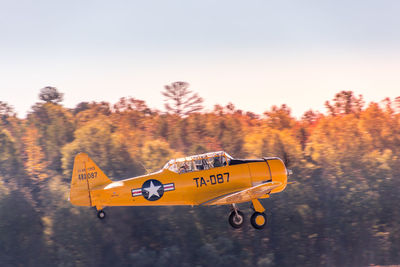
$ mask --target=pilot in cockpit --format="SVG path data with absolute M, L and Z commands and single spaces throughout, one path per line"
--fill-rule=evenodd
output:
M 219 167 L 226 166 L 226 160 L 224 156 L 216 156 L 218 157 L 214 157 L 213 166 L 215 167 Z
M 196 166 L 197 170 L 204 170 L 204 168 L 201 160 L 196 160 Z
M 179 168 L 179 174 L 185 173 L 189 171 L 189 167 L 186 162 Z
M 214 157 L 213 166 L 216 167 L 221 167 L 222 166 L 221 162 L 220 157 Z

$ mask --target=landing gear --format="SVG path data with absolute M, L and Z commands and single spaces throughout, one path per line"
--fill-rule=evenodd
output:
M 266 214 L 265 213 L 265 209 L 259 201 L 258 199 L 254 199 L 252 200 L 252 204 L 251 206 L 254 211 L 250 219 L 251 225 L 256 229 L 262 229 L 266 226 L 267 220 Z M 232 227 L 236 229 L 241 228 L 244 222 L 244 214 L 238 210 L 237 206 L 234 204 L 232 204 L 232 210 L 229 217 L 229 222 Z
M 97 217 L 102 220 L 103 219 L 106 217 L 106 213 L 102 210 L 99 210 L 97 214 Z
M 235 204 L 232 204 L 232 209 L 233 209 L 229 217 L 229 222 L 232 227 L 236 229 L 241 228 L 244 222 L 244 214 L 240 211 L 237 208 Z
M 258 199 L 253 199 L 252 202 L 252 207 L 255 212 L 252 215 L 250 219 L 251 225 L 256 229 L 263 229 L 265 226 L 267 222 L 266 214 L 264 213 L 265 211 L 265 209 L 259 201 Z
M 250 219 L 251 225 L 256 229 L 262 229 L 265 227 L 267 220 L 266 215 L 263 211 L 262 213 L 258 212 L 254 212 Z

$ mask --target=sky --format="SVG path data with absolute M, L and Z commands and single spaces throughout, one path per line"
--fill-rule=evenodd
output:
M 152 108 L 163 110 L 164 98 L 161 93 L 165 85 L 178 81 L 190 82 L 190 88 L 204 98 L 206 109 L 211 110 L 215 104 L 225 105 L 231 102 L 238 108 L 260 114 L 270 109 L 272 105 L 287 104 L 292 110 L 293 115 L 299 117 L 307 110 L 312 109 L 324 112 L 324 101 L 333 99 L 335 94 L 343 90 L 351 90 L 364 96 L 365 100 L 378 102 L 387 97 L 394 98 L 400 95 L 400 1 L 394 0 L 371 1 L 315 0 L 246 1 L 228 0 L 110 1 L 100 0 L 70 1 L 38 0 L 0 0 L 0 99 L 14 107 L 20 117 L 24 117 L 38 99 L 39 90 L 46 86 L 56 86 L 64 95 L 63 105 L 70 108 L 83 101 L 104 101 L 115 103 L 122 97 L 132 97 L 143 100 Z

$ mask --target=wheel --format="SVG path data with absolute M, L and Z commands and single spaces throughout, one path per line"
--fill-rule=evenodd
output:
M 102 210 L 100 210 L 99 212 L 98 210 L 97 217 L 100 219 L 104 219 L 106 217 L 106 213 Z
M 237 210 L 236 212 L 234 211 L 232 211 L 229 217 L 229 222 L 232 227 L 238 229 L 238 228 L 243 227 L 242 226 L 244 222 L 244 215 L 241 211 Z
M 263 229 L 265 226 L 267 222 L 266 214 L 264 213 L 254 212 L 252 216 L 251 217 L 250 221 L 252 226 L 257 229 Z

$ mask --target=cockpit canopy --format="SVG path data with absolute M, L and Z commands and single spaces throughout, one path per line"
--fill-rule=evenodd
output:
M 213 152 L 181 158 L 173 159 L 166 163 L 163 169 L 167 169 L 173 172 L 178 173 L 183 173 L 204 170 L 229 165 L 230 160 L 233 159 L 230 155 L 223 151 L 219 151 L 217 152 Z

